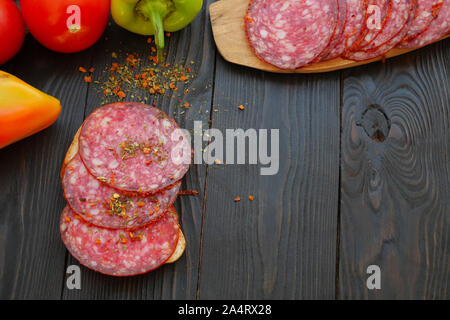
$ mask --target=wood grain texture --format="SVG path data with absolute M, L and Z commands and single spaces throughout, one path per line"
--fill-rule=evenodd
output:
M 278 174 L 271 176 L 260 176 L 260 165 L 214 165 L 208 169 L 208 191 L 206 207 L 199 294 L 199 299 L 333 299 L 335 295 L 335 280 L 337 213 L 339 173 L 339 125 L 340 81 L 337 73 L 320 76 L 283 76 L 248 70 L 229 64 L 219 57 L 217 64 L 214 101 L 213 126 L 223 132 L 227 129 L 280 129 L 280 166 Z M 240 203 L 233 202 L 236 196 L 242 197 Z M 236 107 L 242 104 L 246 107 L 242 112 Z M 248 199 L 249 194 L 254 196 L 254 202 Z
M 49 128 L 33 136 L 0 150 L 0 204 L 1 208 L 0 223 L 1 234 L 0 253 L 0 299 L 59 299 L 61 295 L 64 267 L 65 249 L 60 239 L 58 219 L 64 205 L 59 176 L 59 170 L 65 151 L 77 126 L 82 122 L 82 114 L 78 110 L 83 109 L 87 87 L 77 74 L 77 66 L 87 58 L 87 54 L 63 55 L 49 52 L 28 35 L 24 47 L 15 59 L 14 75 L 43 91 L 60 99 L 63 111 L 56 123 Z M 35 57 L 41 57 L 38 61 Z
M 339 299 L 448 299 L 450 295 L 449 289 L 450 259 L 450 197 L 450 133 L 449 129 L 450 117 L 450 42 L 447 40 L 407 56 L 397 58 L 381 66 L 371 66 L 345 73 L 343 104 L 341 222 Z M 381 290 L 370 291 L 366 288 L 367 268 L 371 264 L 381 267 Z M 369 108 L 372 115 L 365 119 Z
M 357 62 L 340 58 L 335 59 L 312 64 L 296 70 L 284 70 L 264 62 L 255 55 L 249 43 L 245 30 L 244 18 L 248 8 L 249 0 L 220 0 L 210 5 L 211 20 L 214 37 L 218 50 L 225 60 L 236 64 L 274 73 L 318 73 L 327 72 L 350 68 L 359 66 L 382 60 L 383 56 L 365 61 Z M 415 50 L 393 49 L 384 55 L 386 59 L 394 57 L 408 53 Z
M 206 165 L 192 165 L 183 182 L 182 189 L 197 190 L 200 194 L 196 196 L 182 196 L 177 199 L 175 206 L 180 218 L 180 223 L 187 242 L 186 250 L 180 260 L 173 264 L 164 266 L 148 274 L 136 277 L 124 278 L 115 278 L 96 273 L 83 267 L 82 290 L 70 290 L 64 289 L 63 299 L 195 299 L 197 288 L 199 256 L 205 181 L 206 177 Z M 143 93 L 139 94 L 142 98 L 147 97 L 149 105 L 155 100 L 158 107 L 174 118 L 181 127 L 192 131 L 196 119 L 208 120 L 212 97 L 212 83 L 214 68 L 215 50 L 205 7 L 191 25 L 179 32 L 173 33 L 170 38 L 166 38 L 167 62 L 172 64 L 184 61 L 184 65 L 188 66 L 196 72 L 196 77 L 190 85 L 185 87 L 190 89 L 188 94 L 183 95 L 183 85 L 179 89 L 180 95 L 167 95 L 156 97 Z M 119 60 L 111 58 L 111 53 L 115 52 L 121 56 L 136 52 L 138 57 L 145 59 L 150 55 L 150 45 L 146 43 L 147 38 L 130 33 L 118 27 L 112 22 L 100 43 L 91 50 L 93 57 L 92 64 L 96 70 L 94 81 L 99 76 L 104 68 Z M 89 91 L 85 116 L 101 105 L 102 96 L 92 87 Z M 67 264 L 79 264 L 76 260 L 69 255 Z M 138 101 L 137 97 L 127 96 L 126 101 Z M 181 106 L 187 100 L 191 106 L 187 109 Z M 195 62 L 192 66 L 191 61 Z

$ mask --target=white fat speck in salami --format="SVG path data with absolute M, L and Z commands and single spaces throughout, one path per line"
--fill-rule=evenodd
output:
M 337 0 L 313 0 L 297 1 L 293 0 L 281 1 L 251 0 L 245 19 L 247 35 L 251 46 L 258 57 L 264 61 L 282 69 L 297 69 L 310 63 L 323 52 L 330 43 L 337 25 Z
M 67 165 L 64 171 L 63 180 L 64 195 L 71 209 L 83 217 L 83 219 L 95 225 L 108 228 L 129 228 L 127 229 L 137 228 L 147 224 L 156 219 L 172 205 L 176 198 L 182 182 L 179 182 L 163 191 L 155 193 L 150 195 L 140 194 L 136 192 L 124 192 L 113 188 L 106 184 L 101 182 L 88 173 L 78 155 L 76 155 Z
M 158 219 L 147 226 L 133 231 L 115 230 L 97 227 L 83 220 L 67 206 L 61 214 L 60 229 L 62 240 L 72 256 L 85 266 L 95 271 L 112 276 L 131 276 L 146 273 L 159 267 L 167 261 L 176 249 L 179 234 L 178 219 L 175 209 L 171 207 Z
M 410 41 L 405 42 L 401 43 L 400 47 L 406 49 L 414 49 L 419 48 L 434 42 L 438 40 L 442 37 L 446 35 L 450 32 L 450 0 L 445 0 L 439 10 L 436 14 L 437 16 L 430 24 L 426 30 L 419 35 L 414 38 Z
M 90 173 L 98 179 L 120 190 L 145 193 L 153 193 L 171 186 L 183 177 L 188 170 L 192 152 L 188 138 L 181 130 L 174 120 L 170 118 L 161 110 L 141 103 L 128 102 L 111 104 L 98 108 L 87 118 L 81 130 L 79 141 L 79 153 L 84 164 Z

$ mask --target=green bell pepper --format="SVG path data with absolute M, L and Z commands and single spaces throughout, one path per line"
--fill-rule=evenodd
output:
M 164 46 L 164 31 L 171 32 L 175 32 L 187 26 L 196 16 L 201 9 L 203 4 L 203 0 L 112 0 L 111 5 L 111 11 L 114 21 L 120 26 L 134 33 L 145 35 L 154 35 L 156 44 L 158 51 L 158 58 L 162 61 L 162 54 Z

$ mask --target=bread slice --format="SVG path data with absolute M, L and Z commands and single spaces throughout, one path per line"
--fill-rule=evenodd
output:
M 78 142 L 79 137 L 81 130 L 81 126 L 76 133 L 72 142 L 65 156 L 60 174 L 62 179 L 65 169 L 70 161 L 75 157 L 78 152 L 79 143 Z M 179 237 L 177 245 L 174 252 L 170 258 L 165 262 L 167 264 L 176 262 L 183 254 L 185 250 L 186 246 L 186 241 L 183 232 L 181 231 L 181 227 L 179 227 Z
M 171 257 L 165 262 L 167 264 L 175 262 L 182 256 L 185 250 L 186 245 L 186 241 L 183 233 L 180 227 L 179 237 L 177 245 L 175 250 Z

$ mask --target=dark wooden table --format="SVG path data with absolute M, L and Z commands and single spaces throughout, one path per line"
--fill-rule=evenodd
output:
M 129 278 L 113 278 L 82 268 L 82 290 L 67 290 L 67 265 L 78 264 L 65 249 L 59 234 L 59 215 L 65 204 L 59 177 L 61 162 L 75 132 L 87 115 L 100 105 L 101 97 L 91 84 L 85 83 L 78 66 L 95 67 L 99 72 L 112 62 L 111 51 L 136 52 L 145 57 L 148 49 L 145 38 L 131 34 L 111 24 L 100 42 L 85 52 L 69 55 L 53 53 L 42 47 L 29 34 L 21 53 L 3 68 L 62 101 L 63 111 L 57 122 L 50 128 L 0 151 L 0 298 L 9 299 L 285 299 L 450 299 L 450 40 L 444 41 L 392 60 L 340 72 L 314 75 L 280 75 L 261 72 L 229 64 L 217 52 L 212 36 L 208 13 L 205 8 L 192 25 L 167 40 L 168 61 L 195 61 L 196 77 L 191 86 L 197 88 L 185 96 L 192 106 L 181 114 L 178 98 L 160 97 L 157 102 L 160 108 L 173 115 L 182 127 L 192 129 L 194 120 L 212 121 L 211 126 L 223 130 L 230 128 L 280 128 L 280 170 L 276 176 L 260 176 L 257 165 L 192 165 L 183 183 L 183 189 L 198 189 L 199 196 L 177 198 L 176 205 L 187 241 L 186 253 L 178 262 L 145 275 Z M 378 265 L 381 270 L 381 290 L 369 290 L 366 286 L 368 265 Z M 241 104 L 247 106 L 243 112 L 235 107 Z M 237 195 L 244 199 L 238 203 L 232 201 Z M 256 197 L 253 202 L 247 200 L 248 194 Z

